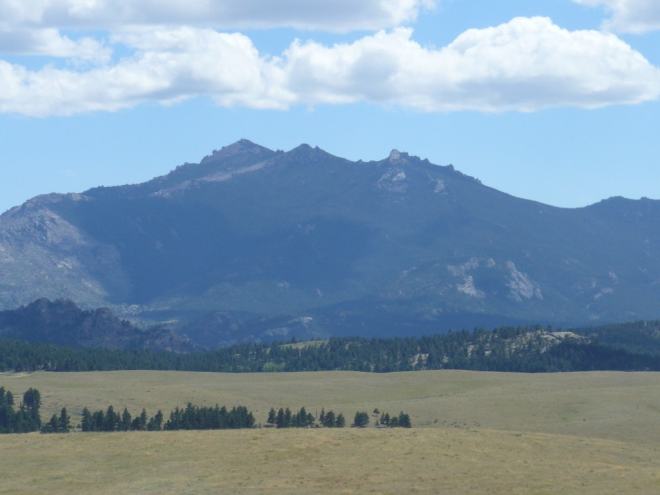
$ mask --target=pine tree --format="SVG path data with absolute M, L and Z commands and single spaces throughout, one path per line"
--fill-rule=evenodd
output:
M 412 428 L 411 420 L 409 415 L 403 412 L 401 412 L 398 419 L 398 423 L 400 427 L 408 428 Z
M 0 387 L 0 433 L 12 433 L 16 429 L 14 424 L 16 415 L 13 407 L 14 403 L 13 395 L 2 387 Z
M 145 409 L 143 409 L 139 417 L 139 428 L 141 431 L 145 431 L 147 426 L 147 414 Z
M 93 413 L 92 418 L 92 423 L 93 427 L 91 431 L 105 431 L 106 422 L 105 421 L 105 416 L 104 411 L 100 410 Z
M 276 419 L 276 427 L 279 428 L 284 428 L 285 426 L 285 413 L 284 411 L 281 407 L 278 411 Z
M 325 418 L 324 426 L 327 427 L 335 427 L 336 421 L 336 417 L 334 411 L 331 410 L 326 413 Z
M 59 433 L 70 433 L 70 417 L 67 412 L 66 408 L 62 408 L 58 421 L 57 428 Z
M 277 414 L 274 408 L 271 408 L 268 414 L 267 424 L 273 425 L 276 423 L 277 415 Z
M 41 432 L 44 433 L 57 433 L 58 431 L 58 418 L 56 414 L 53 414 L 50 420 L 41 428 Z
M 93 426 L 92 417 L 90 412 L 88 408 L 85 407 L 82 412 L 82 416 L 81 427 L 82 431 L 85 432 L 93 431 Z
M 346 427 L 345 426 L 346 423 L 344 415 L 341 413 L 339 413 L 335 421 L 335 427 L 340 428 Z
M 117 430 L 118 419 L 117 415 L 114 410 L 113 406 L 109 406 L 105 413 L 103 426 L 101 430 L 103 431 L 110 432 Z
M 161 410 L 158 410 L 155 416 L 154 417 L 154 422 L 155 430 L 159 432 L 162 428 L 163 424 L 163 414 Z
M 358 427 L 362 428 L 367 426 L 369 423 L 369 417 L 368 413 L 358 411 L 355 415 L 353 425 L 354 427 Z
M 24 393 L 23 397 L 22 408 L 26 412 L 25 425 L 26 431 L 35 431 L 40 429 L 41 425 L 40 413 L 41 399 L 40 393 L 37 389 L 31 388 Z
M 129 431 L 131 427 L 132 419 L 130 412 L 125 408 L 121 415 L 120 428 L 123 431 Z

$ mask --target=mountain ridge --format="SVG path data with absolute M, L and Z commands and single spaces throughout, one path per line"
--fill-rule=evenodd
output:
M 581 208 L 560 208 L 515 197 L 489 187 L 459 171 L 395 150 L 382 160 L 353 162 L 305 144 L 284 153 L 243 140 L 210 153 L 197 164 L 187 163 L 162 176 L 140 184 L 93 188 L 81 193 L 41 195 L 0 215 L 0 308 L 16 307 L 42 297 L 71 299 L 85 307 L 110 306 L 120 314 L 148 321 L 172 321 L 188 329 L 191 321 L 207 321 L 204 334 L 227 344 L 241 339 L 241 332 L 256 340 L 274 333 L 300 337 L 425 333 L 493 321 L 491 326 L 531 322 L 575 325 L 592 322 L 656 318 L 655 301 L 660 295 L 660 232 L 660 201 L 611 199 Z

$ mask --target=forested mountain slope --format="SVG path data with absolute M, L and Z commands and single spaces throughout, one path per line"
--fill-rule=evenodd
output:
M 564 209 L 516 198 L 486 186 L 448 166 L 439 166 L 394 150 L 386 160 L 354 163 L 305 144 L 287 152 L 273 151 L 245 140 L 215 152 L 199 163 L 183 165 L 167 175 L 142 184 L 92 189 L 81 194 L 40 196 L 0 216 L 0 306 L 7 310 L 43 297 L 68 298 L 85 307 L 111 306 L 122 317 L 173 322 L 178 329 L 207 346 L 253 340 L 298 337 L 420 335 L 444 330 L 532 322 L 570 325 L 657 318 L 660 290 L 660 201 L 614 198 L 586 208 Z

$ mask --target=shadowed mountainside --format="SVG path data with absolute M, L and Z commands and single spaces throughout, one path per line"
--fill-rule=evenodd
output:
M 448 329 L 535 322 L 567 325 L 655 318 L 660 294 L 660 201 L 614 198 L 585 208 L 564 209 L 516 198 L 486 186 L 448 166 L 440 166 L 394 150 L 386 160 L 353 163 L 304 144 L 288 152 L 273 151 L 244 140 L 215 152 L 197 164 L 185 164 L 164 176 L 142 184 L 97 188 L 78 194 L 39 196 L 0 216 L 0 307 L 11 308 L 42 297 L 71 299 L 86 307 L 111 306 L 118 314 L 153 321 L 171 321 L 205 346 L 292 336 L 303 338 L 349 335 L 380 336 L 426 334 Z
M 137 327 L 126 321 L 117 318 L 109 309 L 105 308 L 88 311 L 82 310 L 70 301 L 52 301 L 41 299 L 15 310 L 0 311 L 0 337 L 37 342 L 45 342 L 65 346 L 129 350 L 149 350 L 183 352 L 194 349 L 188 340 L 179 336 L 168 329 L 156 326 L 148 328 Z

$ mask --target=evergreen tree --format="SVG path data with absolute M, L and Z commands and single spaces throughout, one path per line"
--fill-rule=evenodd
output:
M 341 413 L 339 413 L 336 418 L 335 425 L 335 427 L 340 428 L 346 427 L 345 426 L 346 423 L 344 415 Z
M 58 418 L 57 429 L 58 433 L 69 433 L 71 428 L 70 423 L 70 416 L 69 416 L 66 408 L 62 408 L 60 413 L 60 417 Z
M 403 412 L 401 412 L 398 419 L 398 423 L 400 427 L 408 428 L 412 428 L 411 420 L 409 415 Z
M 58 431 L 58 425 L 59 423 L 58 418 L 56 414 L 53 414 L 49 421 L 44 425 L 42 426 L 41 431 L 43 433 L 57 433 Z
M 285 422 L 285 413 L 283 408 L 279 408 L 276 418 L 276 423 L 275 423 L 277 428 L 282 428 L 286 427 Z
M 147 428 L 148 417 L 145 409 L 143 409 L 139 417 L 139 430 L 144 432 Z
M 99 410 L 92 415 L 92 431 L 105 431 L 106 422 L 105 419 L 105 415 L 103 411 Z
M 39 391 L 33 388 L 29 388 L 23 395 L 23 401 L 21 409 L 25 411 L 26 416 L 25 421 L 26 431 L 35 431 L 41 428 L 41 423 L 40 415 L 41 397 Z
M 277 417 L 277 414 L 274 408 L 271 408 L 268 414 L 268 416 L 267 423 L 271 425 L 275 425 Z
M 118 422 L 119 424 L 119 419 L 117 415 L 114 410 L 113 406 L 109 405 L 104 416 L 104 420 L 103 425 L 100 431 L 111 432 L 117 430 Z
M 369 423 L 369 417 L 368 413 L 358 411 L 355 415 L 353 425 L 353 427 L 357 427 L 362 428 L 366 427 Z
M 82 412 L 81 428 L 83 432 L 86 432 L 93 431 L 93 425 L 92 416 L 88 408 L 85 407 Z
M 163 414 L 161 410 L 158 410 L 156 414 L 153 418 L 153 426 L 154 426 L 153 430 L 158 431 L 162 430 L 163 424 Z
M 328 411 L 325 415 L 325 419 L 324 426 L 327 427 L 335 427 L 336 423 L 336 417 L 334 411 L 330 410 L 332 411 Z
M 128 431 L 131 429 L 132 419 L 130 412 L 129 412 L 126 407 L 122 413 L 120 423 L 120 430 L 123 431 Z
M 0 387 L 0 433 L 10 433 L 14 431 L 14 424 L 15 416 L 13 395 L 9 391 L 5 391 L 4 387 Z

